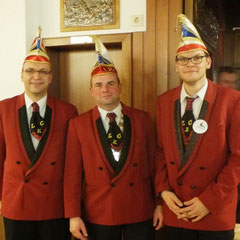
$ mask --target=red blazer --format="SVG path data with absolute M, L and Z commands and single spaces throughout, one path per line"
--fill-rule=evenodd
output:
M 69 126 L 67 144 L 65 174 L 64 178 L 65 214 L 66 217 L 82 217 L 88 221 L 93 223 L 105 225 L 115 225 L 133 223 L 143 221 L 152 218 L 154 206 L 154 195 L 152 191 L 152 183 L 153 155 L 155 147 L 155 138 L 152 123 L 148 115 L 142 111 L 127 107 L 123 104 L 124 124 L 124 143 L 121 154 L 119 165 L 114 172 L 113 159 L 110 146 L 104 140 L 107 136 L 103 127 L 99 112 L 97 107 L 71 120 Z M 84 214 L 81 213 L 81 200 L 83 198 Z
M 74 106 L 48 96 L 47 101 L 46 114 L 45 116 L 50 124 L 50 126 L 40 142 L 36 152 L 34 151 L 28 126 L 25 103 L 23 94 L 0 102 L 0 198 L 2 201 L 2 214 L 4 217 L 16 220 L 43 220 L 60 218 L 64 217 L 63 202 L 63 179 L 65 148 L 68 122 L 70 118 L 77 115 L 77 111 Z
M 236 211 L 237 195 L 237 188 L 240 178 L 240 93 L 234 90 L 219 86 L 208 80 L 208 87 L 200 114 L 199 119 L 205 119 L 208 125 L 208 130 L 203 134 L 193 133 L 187 150 L 184 155 L 182 148 L 182 141 L 180 125 L 180 104 L 179 100 L 180 96 L 181 86 L 167 92 L 158 98 L 157 119 L 158 139 L 161 155 L 156 176 L 156 189 L 157 193 L 167 189 L 172 190 L 184 202 L 197 196 L 208 209 L 211 212 L 201 220 L 195 223 L 178 220 L 174 214 L 164 205 L 165 224 L 170 226 L 202 230 L 229 230 L 234 228 Z

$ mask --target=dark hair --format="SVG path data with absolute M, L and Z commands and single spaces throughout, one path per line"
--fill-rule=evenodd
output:
M 117 74 L 117 80 L 118 84 L 120 84 L 120 80 Z M 92 78 L 90 78 L 90 87 L 92 87 Z
M 232 74 L 232 73 L 236 73 L 237 74 L 236 70 L 232 67 L 228 66 L 221 66 L 220 68 L 219 66 L 218 73 L 219 76 L 222 72 L 226 72 Z

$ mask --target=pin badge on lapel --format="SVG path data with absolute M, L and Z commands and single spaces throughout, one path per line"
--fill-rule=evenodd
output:
M 194 132 L 199 133 L 197 134 L 202 134 L 206 132 L 208 128 L 208 125 L 206 121 L 201 119 L 196 120 L 193 124 L 193 128 Z

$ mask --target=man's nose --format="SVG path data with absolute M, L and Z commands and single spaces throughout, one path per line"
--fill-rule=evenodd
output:
M 40 71 L 34 71 L 33 74 L 34 77 L 40 77 L 41 73 L 40 75 Z
M 188 66 L 194 66 L 195 65 L 192 61 L 192 59 L 188 59 L 187 67 Z
M 107 84 L 105 85 L 103 85 L 102 88 L 103 91 L 108 91 L 109 87 Z

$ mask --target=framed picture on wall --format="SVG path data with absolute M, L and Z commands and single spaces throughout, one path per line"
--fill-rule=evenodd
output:
M 60 29 L 62 32 L 92 30 L 98 30 L 119 28 L 120 24 L 120 0 L 60 0 L 61 3 L 60 6 L 61 24 Z

